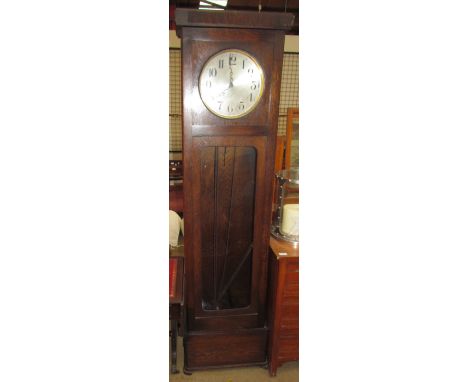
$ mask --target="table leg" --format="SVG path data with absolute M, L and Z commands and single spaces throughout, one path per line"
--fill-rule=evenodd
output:
M 177 346 L 178 326 L 178 322 L 176 319 L 172 319 L 174 320 L 171 320 L 171 373 L 175 374 L 179 372 L 176 367 L 177 361 Z

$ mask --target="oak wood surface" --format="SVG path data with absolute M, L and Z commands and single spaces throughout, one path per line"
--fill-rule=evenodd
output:
M 185 369 L 190 370 L 241 364 L 266 362 L 266 303 L 269 233 L 277 126 L 284 37 L 284 29 L 291 19 L 291 15 L 276 16 L 224 11 L 222 15 L 191 10 L 177 10 L 178 32 L 182 42 L 184 189 L 184 234 L 186 278 L 186 302 Z M 219 51 L 232 48 L 243 50 L 255 57 L 264 70 L 265 86 L 262 98 L 252 112 L 238 119 L 224 119 L 210 112 L 203 104 L 198 89 L 198 78 L 205 62 Z
M 232 330 L 228 332 L 203 331 L 187 333 L 184 340 L 185 370 L 192 371 L 200 369 L 237 366 L 252 364 L 266 364 L 266 358 L 265 353 L 267 338 L 267 330 L 264 328 L 241 330 Z
M 295 16 L 289 13 L 277 12 L 263 12 L 237 11 L 225 11 L 221 12 L 215 11 L 208 11 L 198 12 L 191 9 L 186 9 L 180 8 L 176 10 L 175 17 L 177 28 L 177 33 L 181 34 L 181 26 L 190 27 L 188 26 L 223 28 L 236 29 L 240 28 L 247 29 L 269 29 L 267 30 L 277 29 L 286 31 L 292 28 Z

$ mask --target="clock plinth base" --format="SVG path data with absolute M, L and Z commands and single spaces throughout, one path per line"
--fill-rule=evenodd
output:
M 256 328 L 239 330 L 214 332 L 210 331 L 190 332 L 186 333 L 184 340 L 184 370 L 189 372 L 200 370 L 229 367 L 245 366 L 264 365 L 266 361 L 267 328 Z

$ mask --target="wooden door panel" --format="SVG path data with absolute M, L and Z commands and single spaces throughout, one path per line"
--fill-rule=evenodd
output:
M 201 208 L 201 221 L 205 222 L 201 228 L 201 262 L 202 284 L 202 305 L 204 310 L 216 310 L 238 308 L 245 308 L 250 304 L 253 236 L 256 156 L 256 151 L 254 147 L 230 146 L 211 146 L 200 149 L 200 205 L 207 208 Z
M 265 137 L 253 137 L 212 137 L 194 138 L 192 171 L 193 211 L 195 220 L 203 223 L 194 226 L 194 241 L 193 254 L 195 259 L 193 276 L 196 283 L 202 286 L 194 292 L 194 318 L 200 322 L 199 327 L 209 327 L 207 318 L 213 317 L 213 322 L 225 321 L 227 316 L 234 313 L 231 319 L 245 326 L 257 326 L 259 307 L 263 310 L 264 301 L 255 290 L 258 284 L 266 277 L 262 260 L 267 249 L 261 239 L 264 235 L 264 226 L 257 223 L 264 220 L 264 184 L 256 182 L 265 175 Z M 258 244 L 254 245 L 256 239 Z

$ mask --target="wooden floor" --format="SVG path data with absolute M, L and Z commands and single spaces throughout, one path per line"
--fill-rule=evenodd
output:
M 174 382 L 184 381 L 197 382 L 262 382 L 266 381 L 275 382 L 299 382 L 299 362 L 289 362 L 278 368 L 277 375 L 271 378 L 267 370 L 261 367 L 230 368 L 195 372 L 191 376 L 183 374 L 183 346 L 182 337 L 178 337 L 177 352 L 177 367 L 180 374 L 170 374 L 169 381 Z M 169 359 L 168 374 L 170 370 L 170 361 Z

